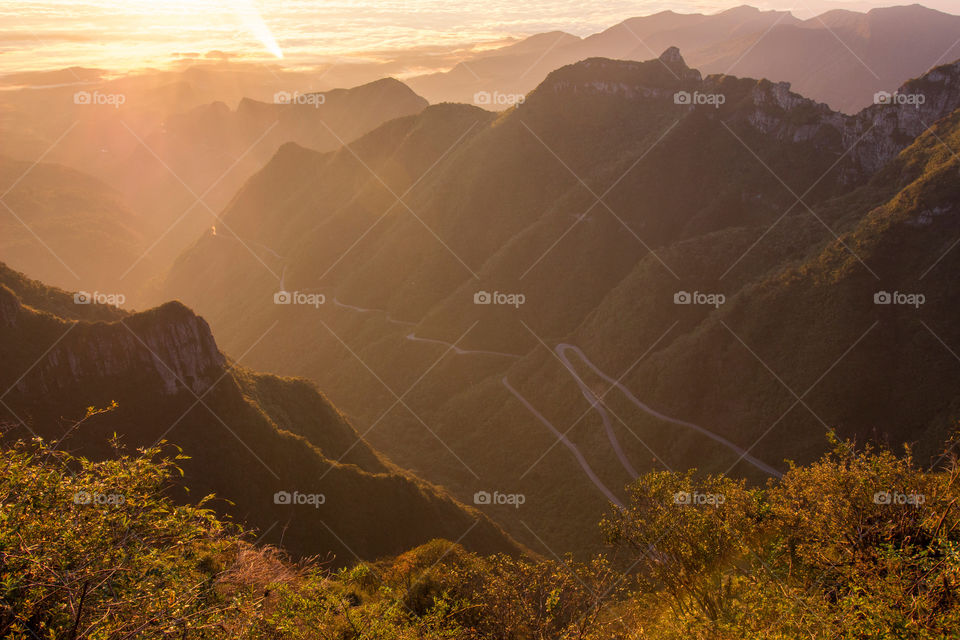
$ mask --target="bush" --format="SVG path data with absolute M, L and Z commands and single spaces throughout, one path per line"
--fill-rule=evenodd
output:
M 97 462 L 75 457 L 41 440 L 12 443 L 0 452 L 0 637 L 19 639 L 84 639 L 415 640 L 517 640 L 813 638 L 908 638 L 918 640 L 960 637 L 960 516 L 958 512 L 960 467 L 952 454 L 937 472 L 919 469 L 911 456 L 835 442 L 834 450 L 813 465 L 792 467 L 782 479 L 757 488 L 727 477 L 667 472 L 645 474 L 629 487 L 630 508 L 615 511 L 601 524 L 610 545 L 629 557 L 618 567 L 602 555 L 589 560 L 478 556 L 451 542 L 438 539 L 399 556 L 334 571 L 313 559 L 294 563 L 278 549 L 249 545 L 242 530 L 219 520 L 201 501 L 197 506 L 175 504 L 165 495 L 182 456 L 163 457 L 159 447 L 128 454 L 116 445 L 113 459 Z
M 175 506 L 161 494 L 175 468 L 175 460 L 157 460 L 160 449 L 148 449 L 130 457 L 118 450 L 117 458 L 97 463 L 74 457 L 37 440 L 17 443 L 0 456 L 0 635 L 7 638 L 144 638 L 196 636 L 200 631 L 228 627 L 238 603 L 218 596 L 214 587 L 219 570 L 239 548 L 240 538 L 202 506 Z
M 630 508 L 607 519 L 603 525 L 611 544 L 634 551 L 644 593 L 639 604 L 662 624 L 652 637 L 701 638 L 947 638 L 960 634 L 960 612 L 957 595 L 960 568 L 958 518 L 960 468 L 952 454 L 943 469 L 932 473 L 916 467 L 908 449 L 903 457 L 869 448 L 859 451 L 850 442 L 836 443 L 833 451 L 808 467 L 792 466 L 783 479 L 764 488 L 748 488 L 727 478 L 695 478 L 693 474 L 655 473 L 642 477 L 632 487 Z M 674 495 L 724 496 L 723 500 L 676 501 Z

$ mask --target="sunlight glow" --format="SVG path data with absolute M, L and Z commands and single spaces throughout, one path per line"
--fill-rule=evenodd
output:
M 238 12 L 243 22 L 261 42 L 269 52 L 279 59 L 283 59 L 283 53 L 272 33 L 264 21 L 258 9 L 254 4 L 253 0 L 236 0 Z
M 462 59 L 467 51 L 500 46 L 533 34 L 559 30 L 581 37 L 597 33 L 625 19 L 664 11 L 713 13 L 747 3 L 763 9 L 791 9 L 800 20 L 836 7 L 861 10 L 880 5 L 909 4 L 906 0 L 524 0 L 302 0 L 0 0 L 0 74 L 64 69 L 78 66 L 118 71 L 147 67 L 159 68 L 207 59 L 275 63 L 282 59 L 284 68 L 320 67 L 346 58 L 357 64 L 404 61 L 385 73 L 402 75 L 408 68 L 428 72 L 448 68 Z M 925 6 L 955 13 L 960 12 L 959 0 L 921 0 Z

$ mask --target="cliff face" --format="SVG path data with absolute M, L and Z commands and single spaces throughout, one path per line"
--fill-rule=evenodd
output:
M 21 306 L 17 297 L 6 286 L 0 285 L 0 327 L 8 328 L 14 326 L 17 317 L 21 310 Z
M 960 106 L 960 61 L 933 69 L 919 79 L 909 80 L 896 93 L 887 98 L 887 94 L 880 96 L 889 100 L 890 104 L 876 104 L 863 110 L 852 119 L 845 132 L 845 142 L 850 144 L 863 135 L 856 154 L 864 170 L 869 173 L 877 171 L 938 120 L 948 115 Z
M 827 106 L 791 92 L 789 83 L 760 81 L 751 92 L 750 99 L 755 108 L 747 113 L 746 119 L 755 129 L 784 141 L 803 142 L 821 139 L 826 150 L 848 154 L 841 168 L 844 182 L 851 183 L 873 174 L 889 162 L 936 121 L 947 116 L 960 106 L 960 61 L 931 70 L 921 78 L 909 81 L 893 94 L 878 94 L 879 102 L 852 116 L 833 111 Z M 710 76 L 705 83 L 706 87 L 720 88 L 722 76 Z
M 960 106 L 960 61 L 935 68 L 920 78 L 908 81 L 895 94 L 878 94 L 878 103 L 852 116 L 835 111 L 828 106 L 792 92 L 790 83 L 736 78 L 724 75 L 711 75 L 702 79 L 700 72 L 687 66 L 677 48 L 671 46 L 657 60 L 638 62 L 593 58 L 552 72 L 542 85 L 529 96 L 527 102 L 540 102 L 576 96 L 615 96 L 631 101 L 661 104 L 664 109 L 672 109 L 678 118 L 698 109 L 708 118 L 718 118 L 726 122 L 743 122 L 766 136 L 784 142 L 811 143 L 819 150 L 837 157 L 842 182 L 852 184 L 877 172 L 931 125 Z
M 786 82 L 771 82 L 761 79 L 750 91 L 748 101 L 752 108 L 748 109 L 745 119 L 755 129 L 765 134 L 774 136 L 779 140 L 798 142 L 812 141 L 828 127 L 841 132 L 845 125 L 845 115 L 833 111 L 826 105 L 818 103 L 790 91 L 790 84 Z M 717 90 L 721 88 L 718 77 L 709 77 L 708 86 L 715 84 Z
M 383 460 L 311 383 L 255 373 L 235 366 L 228 369 L 206 322 L 180 303 L 172 302 L 146 312 L 123 315 L 107 323 L 61 317 L 64 306 L 91 309 L 96 305 L 74 305 L 72 295 L 52 290 L 34 292 L 30 304 L 13 292 L 30 288 L 23 276 L 9 276 L 12 286 L 0 285 L 0 422 L 22 437 L 38 436 L 64 443 L 79 454 L 98 460 L 117 454 L 109 443 L 115 435 L 127 448 L 144 447 L 165 440 L 176 445 L 187 457 L 177 461 L 184 475 L 173 479 L 171 492 L 178 500 L 193 501 L 198 496 L 217 495 L 213 508 L 264 533 L 264 542 L 281 545 L 293 555 L 330 557 L 338 566 L 353 561 L 354 553 L 369 560 L 398 553 L 436 538 L 461 539 L 466 546 L 484 553 L 519 551 L 516 543 L 482 515 Z M 322 507 L 278 502 L 276 495 L 293 492 L 324 496 Z M 83 416 L 88 406 L 106 407 L 113 400 L 112 410 L 89 416 L 78 429 L 64 424 Z
M 48 394 L 99 381 L 146 380 L 158 395 L 173 395 L 187 387 L 198 395 L 208 389 L 222 371 L 225 359 L 218 349 L 209 327 L 204 320 L 179 303 L 173 302 L 148 312 L 110 323 L 59 322 L 53 335 L 62 338 L 53 345 L 15 386 L 16 390 L 25 395 Z M 7 327 L 29 324 L 38 313 L 21 305 L 9 290 L 5 290 L 0 296 L 0 322 Z

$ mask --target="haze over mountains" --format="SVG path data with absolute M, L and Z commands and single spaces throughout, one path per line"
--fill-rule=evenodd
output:
M 865 13 L 836 10 L 802 21 L 786 11 L 762 11 L 746 5 L 711 15 L 664 12 L 626 20 L 604 31 L 582 39 L 564 32 L 538 34 L 512 45 L 469 57 L 447 72 L 409 78 L 410 87 L 431 101 L 475 102 L 475 94 L 482 103 L 501 109 L 512 104 L 507 98 L 498 103 L 493 94 L 508 96 L 528 93 L 553 69 L 590 57 L 641 60 L 650 59 L 669 46 L 679 46 L 689 64 L 706 74 L 717 73 L 790 82 L 795 92 L 851 114 L 871 104 L 877 91 L 892 91 L 904 81 L 957 57 L 960 34 L 960 17 L 916 5 L 873 9 Z
M 529 497 L 522 511 L 498 516 L 516 537 L 532 543 L 527 524 L 550 545 L 568 548 L 587 543 L 579 534 L 634 475 L 663 466 L 738 473 L 757 480 L 785 467 L 784 458 L 807 460 L 821 453 L 828 425 L 846 436 L 932 441 L 945 432 L 955 411 L 948 388 L 957 382 L 954 358 L 933 335 L 911 352 L 900 333 L 919 313 L 948 345 L 954 337 L 941 323 L 952 303 L 948 254 L 922 285 L 928 301 L 921 310 L 874 305 L 875 292 L 915 292 L 920 273 L 903 274 L 878 254 L 888 238 L 905 237 L 893 218 L 940 241 L 916 241 L 894 264 L 933 265 L 954 240 L 950 142 L 949 117 L 960 104 L 960 64 L 946 65 L 900 87 L 900 99 L 847 117 L 775 83 L 725 76 L 702 77 L 672 48 L 645 63 L 592 59 L 556 70 L 516 108 L 498 116 L 469 105 L 440 105 L 387 124 L 344 148 L 324 155 L 289 144 L 240 191 L 223 216 L 239 238 L 256 238 L 271 251 L 249 250 L 224 234 L 206 235 L 175 263 L 163 292 L 199 309 L 232 351 L 247 350 L 255 366 L 311 377 L 359 424 L 361 433 L 399 464 L 452 489 L 462 500 L 490 486 Z M 908 382 L 888 373 L 894 359 L 911 372 L 925 366 L 933 373 L 913 377 L 942 390 L 942 402 L 931 402 L 928 388 L 912 404 L 896 391 Z M 279 290 L 326 296 L 323 305 L 272 304 Z M 675 304 L 680 292 L 724 298 L 723 304 Z M 679 92 L 724 99 L 690 106 L 674 99 Z M 523 295 L 484 305 L 474 296 L 483 291 Z M 883 374 L 883 380 L 856 377 L 853 363 Z M 825 279 L 847 292 L 838 299 L 816 286 Z M 777 334 L 768 330 L 770 298 L 776 302 Z M 574 517 L 560 508 L 569 502 L 579 506 Z M 256 340 L 275 321 L 279 330 Z
M 468 34 L 513 33 L 542 6 L 541 29 L 562 13 L 579 35 L 622 16 L 619 3 L 492 3 L 459 33 L 433 33 L 475 5 L 292 2 L 129 6 L 99 0 L 55 9 L 45 0 L 0 9 L 0 51 L 29 64 L 0 80 L 0 636 L 6 639 L 357 640 L 714 640 L 730 638 L 932 640 L 960 635 L 960 286 L 960 18 L 917 5 L 797 16 L 743 6 L 711 15 L 664 12 L 631 18 L 586 38 L 549 30 L 492 50 Z M 373 24 L 385 42 L 375 54 L 311 66 Z M 126 54 L 124 70 L 85 68 L 113 52 Z M 331 40 L 321 42 L 330 12 L 351 18 Z M 70 28 L 84 15 L 94 29 L 72 45 Z M 72 68 L 49 70 L 70 51 L 87 51 Z M 718 7 L 698 0 L 671 0 L 656 7 Z M 159 68 L 134 68 L 152 55 L 176 60 Z M 11 52 L 28 33 L 38 44 Z M 223 30 L 233 15 L 243 32 Z
M 16 161 L 0 155 L 0 192 L 5 194 L 2 208 L 5 214 L 0 220 L 0 247 L 4 260 L 13 267 L 32 274 L 43 281 L 67 288 L 117 292 L 125 287 L 117 265 L 139 266 L 131 280 L 140 279 L 144 271 L 156 273 L 158 267 L 154 256 L 142 257 L 147 245 L 145 231 L 151 227 L 150 222 L 129 207 L 121 194 L 92 176 L 62 165 Z
M 17 248 L 7 261 L 50 283 L 72 289 L 122 291 L 128 303 L 157 302 L 154 287 L 177 255 L 205 229 L 217 225 L 219 214 L 248 177 L 265 164 L 282 144 L 291 141 L 317 151 L 332 150 L 394 118 L 418 113 L 430 102 L 478 103 L 485 109 L 502 110 L 538 85 L 551 70 L 590 57 L 647 60 L 671 46 L 678 46 L 691 66 L 703 71 L 791 82 L 793 91 L 850 114 L 871 103 L 877 90 L 891 91 L 906 80 L 950 59 L 960 35 L 960 18 L 915 5 L 861 12 L 833 11 L 802 22 L 786 12 L 762 11 L 746 6 L 710 15 L 665 12 L 627 20 L 586 39 L 559 32 L 536 35 L 506 47 L 469 56 L 447 72 L 407 78 L 408 86 L 381 76 L 403 69 L 373 64 L 334 65 L 315 71 L 274 69 L 210 58 L 169 70 L 146 70 L 117 77 L 104 70 L 73 68 L 57 72 L 19 73 L 2 78 L 4 111 L 0 115 L 1 155 L 11 161 L 62 165 L 91 176 L 116 193 L 106 196 L 101 187 L 73 180 L 69 193 L 50 193 L 52 199 L 92 202 L 111 199 L 101 218 L 91 217 L 85 244 L 98 250 L 76 254 L 62 265 L 28 227 L 45 216 L 35 194 L 20 193 L 29 185 L 17 185 L 4 200 L 11 207 L 9 243 Z M 114 224 L 118 209 L 124 212 L 125 249 L 105 250 L 117 241 L 97 234 Z M 34 273 L 36 260 L 48 263 Z M 289 98 L 294 104 L 273 104 Z M 350 91 L 332 88 L 355 85 Z
M 412 477 L 381 458 L 359 436 L 350 423 L 306 380 L 283 379 L 246 370 L 220 353 L 206 323 L 176 301 L 146 312 L 131 315 L 110 305 L 76 304 L 72 295 L 30 280 L 0 264 L 0 354 L 2 362 L 3 407 L 0 420 L 23 436 L 40 435 L 80 455 L 102 458 L 113 455 L 108 442 L 114 433 L 128 449 L 153 446 L 160 440 L 175 442 L 190 459 L 183 460 L 180 499 L 196 500 L 208 494 L 216 494 L 215 508 L 259 529 L 265 541 L 280 542 L 294 555 L 325 555 L 338 564 L 353 562 L 356 558 L 396 554 L 437 537 L 460 539 L 464 545 L 486 553 L 517 550 L 516 545 L 484 516 L 451 500 L 443 491 Z M 85 417 L 86 407 L 105 408 L 116 401 L 118 408 L 91 416 L 77 430 L 72 423 Z M 318 504 L 278 500 L 281 493 L 320 496 Z M 369 530 L 370 521 L 380 523 L 379 534 Z
M 233 70 L 213 81 L 209 68 L 174 76 L 152 75 L 97 81 L 97 74 L 90 74 L 93 83 L 72 83 L 7 92 L 0 131 L 5 143 L 0 151 L 10 168 L 4 201 L 23 222 L 10 218 L 11 239 L 21 251 L 5 256 L 14 266 L 30 270 L 38 259 L 51 264 L 37 275 L 54 284 L 73 289 L 123 291 L 132 302 L 203 229 L 216 225 L 219 211 L 246 179 L 266 162 L 283 142 L 293 141 L 318 150 L 333 149 L 391 119 L 423 110 L 427 103 L 399 81 L 384 79 L 351 89 L 305 92 L 286 86 L 263 102 L 244 97 L 232 108 L 223 102 L 238 91 L 226 78 L 235 78 L 241 89 L 252 82 Z M 44 217 L 51 200 L 63 212 L 75 201 L 81 209 L 71 222 L 86 221 L 84 249 L 72 252 L 59 247 L 56 253 L 73 254 L 60 265 L 29 226 Z M 118 240 L 114 232 L 124 226 L 131 235 L 118 252 L 101 250 Z M 15 181 L 33 162 L 42 162 L 41 170 L 31 170 L 25 182 Z M 85 181 L 66 172 L 59 164 L 90 176 Z M 43 176 L 58 172 L 65 177 L 40 185 Z M 85 203 L 109 200 L 109 206 L 91 207 Z
M 550 32 L 466 60 L 448 72 L 400 80 L 368 78 L 365 65 L 351 90 L 324 86 L 347 75 L 272 72 L 224 63 L 114 78 L 86 68 L 7 79 L 0 130 L 0 226 L 3 384 L 6 419 L 52 438 L 89 406 L 121 405 L 70 437 L 80 452 L 102 458 L 114 430 L 134 446 L 165 437 L 190 455 L 185 482 L 194 496 L 212 492 L 234 504 L 218 506 L 298 554 L 385 556 L 443 536 L 485 553 L 539 547 L 585 551 L 597 543 L 592 526 L 610 504 L 626 504 L 625 485 L 650 469 L 698 469 L 762 482 L 823 453 L 828 429 L 862 440 L 917 443 L 917 454 L 930 457 L 957 417 L 957 332 L 953 326 L 957 183 L 960 18 L 913 5 L 859 13 L 834 11 L 810 20 L 744 6 L 715 15 L 663 13 L 632 19 L 586 39 Z M 291 510 L 272 501 L 277 491 L 309 491 L 318 481 L 329 502 L 320 510 Z M 90 293 L 146 309 L 139 313 L 88 303 Z M 486 504 L 476 495 L 525 495 L 524 505 Z

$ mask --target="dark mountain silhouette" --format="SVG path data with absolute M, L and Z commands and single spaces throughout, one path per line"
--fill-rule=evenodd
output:
M 762 11 L 746 5 L 711 15 L 665 12 L 630 19 L 582 40 L 565 33 L 540 34 L 508 47 L 483 52 L 458 64 L 451 71 L 410 78 L 409 85 L 432 102 L 447 100 L 472 103 L 477 92 L 525 94 L 541 82 L 551 70 L 592 56 L 644 61 L 669 46 L 679 46 L 690 65 L 706 73 L 718 73 L 790 82 L 796 92 L 847 113 L 854 113 L 872 103 L 876 91 L 892 91 L 906 80 L 958 56 L 960 17 L 915 5 L 873 9 L 865 13 L 835 10 L 801 22 L 788 12 Z M 489 108 L 504 108 L 508 102 L 491 102 Z
M 703 60 L 693 57 L 699 67 L 709 72 L 726 72 L 791 82 L 795 91 L 850 113 L 871 103 L 877 91 L 891 91 L 906 80 L 958 57 L 957 41 L 960 36 L 960 16 L 940 12 L 914 4 L 909 6 L 879 8 L 863 13 L 835 10 L 797 24 L 779 23 L 764 36 L 757 34 L 703 52 Z
M 146 312 L 130 314 L 108 306 L 75 304 L 73 294 L 42 285 L 0 265 L 0 349 L 3 420 L 21 435 L 37 434 L 84 455 L 100 458 L 113 455 L 107 441 L 116 433 L 127 447 L 149 446 L 162 438 L 179 446 L 189 458 L 183 461 L 185 495 L 178 487 L 173 492 L 182 499 L 196 500 L 209 493 L 216 493 L 215 507 L 260 530 L 266 541 L 283 541 L 285 548 L 298 555 L 332 554 L 339 564 L 396 553 L 439 536 L 456 539 L 485 552 L 518 550 L 512 541 L 482 515 L 459 504 L 436 488 L 395 467 L 370 448 L 346 419 L 309 382 L 253 373 L 225 357 L 219 350 L 206 322 L 180 303 L 171 302 Z M 103 408 L 117 401 L 116 409 L 91 416 L 76 431 L 71 425 L 92 407 Z M 322 504 L 296 504 L 296 493 L 323 496 Z M 286 504 L 282 495 L 294 496 Z

